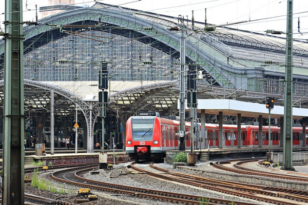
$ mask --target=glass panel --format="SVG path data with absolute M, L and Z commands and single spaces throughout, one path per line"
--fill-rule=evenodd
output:
M 140 140 L 143 141 L 150 141 L 152 140 L 152 136 L 154 124 L 154 119 L 132 119 L 132 128 L 133 140 L 136 141 Z

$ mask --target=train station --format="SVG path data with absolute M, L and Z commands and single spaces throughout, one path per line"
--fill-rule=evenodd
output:
M 9 205 L 32 204 L 238 204 L 307 204 L 308 158 L 308 100 L 307 43 L 301 23 L 305 21 L 305 6 L 291 0 L 273 1 L 267 5 L 229 1 L 209 2 L 162 2 L 130 1 L 110 1 L 50 0 L 46 2 L 13 1 L 5 0 L 1 8 L 0 43 L 0 145 L 2 171 L 1 180 L 1 204 Z M 258 8 L 277 10 L 275 14 L 258 14 Z M 249 21 L 238 17 L 244 10 L 249 12 Z M 237 11 L 235 20 L 230 20 Z M 216 13 L 227 13 L 225 17 Z

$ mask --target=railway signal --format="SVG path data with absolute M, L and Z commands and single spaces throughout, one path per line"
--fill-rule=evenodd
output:
M 266 107 L 269 111 L 269 119 L 268 117 L 269 125 L 268 123 L 269 129 L 268 131 L 269 135 L 269 152 L 267 154 L 267 161 L 270 162 L 271 158 L 271 148 L 270 150 L 271 146 L 271 111 L 270 113 L 271 109 L 275 108 L 274 107 L 274 98 L 272 97 L 267 97 L 266 100 Z
M 275 108 L 274 107 L 274 98 L 272 97 L 267 97 L 266 102 L 266 108 L 271 109 Z

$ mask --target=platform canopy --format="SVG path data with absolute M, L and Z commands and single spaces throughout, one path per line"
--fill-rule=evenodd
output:
M 269 112 L 265 104 L 246 102 L 234 100 L 224 99 L 199 99 L 198 102 L 198 112 L 204 109 L 206 114 L 211 114 L 218 115 L 219 112 L 223 112 L 223 115 L 228 115 L 235 116 L 240 113 L 243 117 L 257 117 L 260 115 L 266 116 Z M 308 109 L 300 108 L 293 108 L 293 119 L 301 119 L 308 116 Z M 271 112 L 271 118 L 279 118 L 284 116 L 284 107 L 275 105 Z M 185 110 L 186 109 L 188 110 L 187 104 L 185 102 L 186 106 Z M 179 108 L 179 102 L 178 105 Z

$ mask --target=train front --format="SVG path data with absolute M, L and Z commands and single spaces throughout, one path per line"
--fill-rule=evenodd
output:
M 159 135 L 160 131 L 159 120 L 156 116 L 135 116 L 129 118 L 126 124 L 126 151 L 132 159 L 137 161 L 140 159 L 149 160 L 156 157 L 160 149 L 159 144 Z

